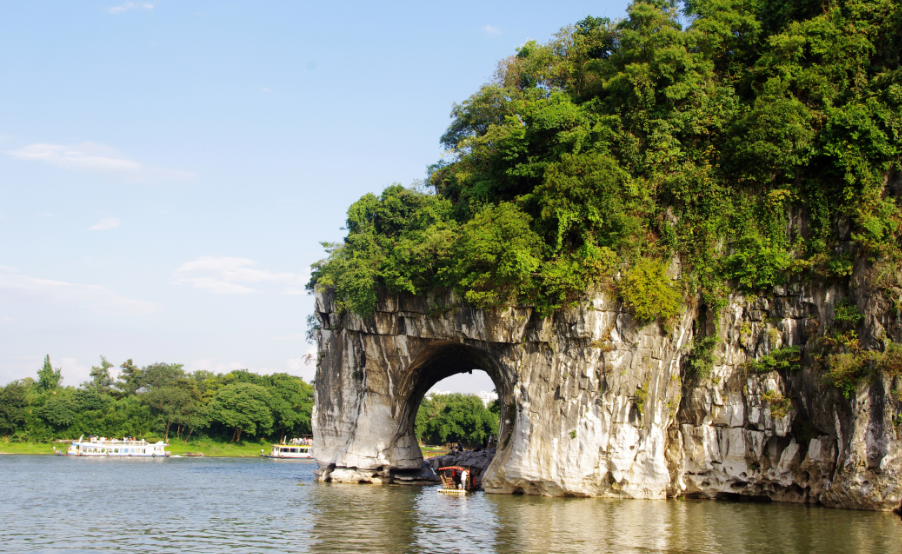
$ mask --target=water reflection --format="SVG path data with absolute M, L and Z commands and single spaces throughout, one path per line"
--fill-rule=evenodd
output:
M 416 525 L 416 496 L 403 487 L 394 487 L 322 484 L 312 487 L 305 500 L 313 522 L 309 538 L 311 552 L 337 552 L 341 551 L 374 552 L 409 551 L 413 545 Z
M 500 529 L 497 542 L 504 545 L 498 552 L 528 551 L 534 552 L 702 552 L 740 554 L 761 554 L 795 552 L 838 552 L 879 553 L 902 552 L 902 527 L 890 514 L 836 510 L 814 507 L 761 503 L 689 500 L 649 501 L 605 499 L 555 499 L 527 497 L 487 496 L 495 504 Z
M 784 505 L 699 501 L 645 501 L 481 495 L 462 498 L 440 495 L 434 490 L 395 486 L 319 485 L 313 483 L 312 464 L 294 461 L 209 459 L 115 460 L 0 455 L 0 474 L 4 483 L 4 498 L 0 505 L 0 552 L 72 552 L 107 550 L 158 552 L 417 552 L 638 552 L 759 554 L 818 552 L 902 553 L 902 524 L 891 514 Z

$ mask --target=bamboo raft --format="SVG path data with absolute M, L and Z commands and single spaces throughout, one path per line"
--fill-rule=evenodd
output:
M 438 491 L 439 494 L 459 495 L 467 495 L 475 486 L 475 478 L 470 468 L 466 468 L 458 466 L 451 466 L 447 467 L 439 468 L 439 476 L 443 485 Z M 459 487 L 457 483 L 453 480 L 458 471 L 467 471 L 468 475 L 467 482 L 463 484 L 463 487 Z

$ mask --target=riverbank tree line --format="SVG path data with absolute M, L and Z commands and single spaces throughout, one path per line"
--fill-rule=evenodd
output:
M 310 434 L 314 387 L 299 377 L 282 373 L 261 375 L 245 370 L 234 370 L 224 374 L 201 370 L 187 373 L 181 364 L 157 363 L 139 367 L 130 359 L 120 364 L 117 378 L 112 377 L 113 364 L 102 356 L 99 366 L 92 367 L 89 380 L 77 386 L 64 386 L 62 368 L 53 368 L 48 355 L 35 377 L 14 381 L 0 388 L 0 436 L 16 442 L 46 442 L 56 439 L 75 439 L 82 435 L 156 437 L 168 440 L 210 439 L 237 443 L 243 439 L 273 440 Z M 416 437 L 424 444 L 460 443 L 469 446 L 481 445 L 498 432 L 498 406 L 495 400 L 486 407 L 476 395 L 456 394 L 430 395 L 422 401 L 416 419 Z
M 244 439 L 278 439 L 284 436 L 294 437 L 311 433 L 311 415 L 313 404 L 313 386 L 299 377 L 283 373 L 261 375 L 245 370 L 234 370 L 224 374 L 201 370 L 187 373 L 181 364 L 156 363 L 140 367 L 130 359 L 122 363 L 117 378 L 112 377 L 113 364 L 102 356 L 100 365 L 92 367 L 89 380 L 77 386 L 64 386 L 62 368 L 53 368 L 48 355 L 35 377 L 18 380 L 0 388 L 0 435 L 15 441 L 44 442 L 54 439 L 75 439 L 81 435 L 153 437 L 182 439 L 203 438 L 234 442 Z

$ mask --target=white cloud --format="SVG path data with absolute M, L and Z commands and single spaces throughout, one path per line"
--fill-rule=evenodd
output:
M 120 222 L 119 218 L 113 217 L 111 218 L 105 218 L 93 226 L 89 227 L 89 230 L 107 230 L 120 227 Z
M 94 143 L 88 142 L 74 145 L 61 145 L 45 143 L 34 144 L 6 152 L 13 159 L 27 161 L 36 161 L 71 171 L 110 178 L 116 180 L 128 182 L 152 182 L 185 180 L 195 177 L 193 173 L 179 170 L 148 166 L 127 158 L 114 148 Z
M 193 360 L 185 365 L 186 371 L 192 372 L 198 370 L 206 370 L 218 373 L 226 373 L 233 370 L 242 369 L 247 369 L 246 365 L 239 361 L 234 361 L 226 363 L 216 361 L 214 358 L 206 358 L 202 359 Z
M 288 359 L 286 363 L 288 369 L 288 373 L 302 377 L 305 381 L 310 382 L 315 378 L 316 368 L 316 362 L 317 350 L 315 346 L 310 346 L 303 357 Z
M 283 293 L 290 295 L 305 294 L 304 286 L 307 280 L 307 272 L 302 274 L 255 269 L 257 263 L 250 259 L 227 257 L 201 257 L 196 260 L 188 262 L 177 268 L 172 277 L 173 284 L 188 284 L 215 294 L 250 294 L 260 292 L 259 290 L 245 285 L 250 283 L 257 284 L 269 283 L 283 286 Z
M 120 5 L 107 8 L 108 13 L 116 15 L 135 9 L 153 10 L 154 4 L 147 2 L 137 2 L 127 1 Z
M 59 357 L 59 364 L 55 360 L 51 359 L 51 365 L 62 369 L 61 374 L 63 377 L 63 384 L 67 386 L 76 386 L 89 379 L 90 375 L 90 366 L 82 365 L 75 358 L 67 357 Z
M 485 25 L 482 29 L 485 33 L 493 35 L 500 35 L 502 31 L 490 25 Z
M 114 315 L 139 315 L 155 313 L 165 309 L 160 305 L 152 302 L 125 297 L 103 286 L 84 284 L 77 284 L 33 277 L 17 273 L 13 268 L 0 266 L 0 302 L 24 302 L 33 304 L 68 305 L 83 307 L 103 314 Z
M 218 373 L 227 373 L 234 370 L 243 369 L 259 374 L 287 373 L 298 376 L 309 382 L 315 377 L 316 365 L 316 347 L 310 347 L 304 356 L 286 360 L 284 367 L 277 367 L 249 366 L 239 361 L 223 362 L 212 357 L 193 360 L 184 366 L 186 371 L 191 372 L 199 370 L 206 370 Z

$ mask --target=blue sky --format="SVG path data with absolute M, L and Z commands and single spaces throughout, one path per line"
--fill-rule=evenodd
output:
M 117 366 L 128 357 L 140 365 L 178 361 L 188 369 L 285 371 L 311 379 L 314 370 L 301 359 L 313 347 L 304 341 L 305 321 L 313 302 L 304 290 L 311 263 L 324 256 L 319 242 L 341 240 L 346 208 L 362 195 L 398 182 L 409 185 L 443 154 L 438 139 L 447 126 L 452 103 L 462 101 L 492 77 L 496 64 L 528 39 L 547 41 L 557 29 L 588 16 L 623 17 L 627 2 L 459 2 L 449 3 L 155 1 L 25 1 L 0 2 L 0 254 L 0 384 L 34 375 L 46 353 L 70 385 L 81 383 L 102 354 Z M 439 388 L 468 392 L 492 387 L 486 377 L 454 377 Z

